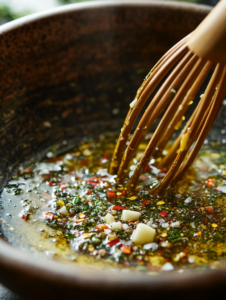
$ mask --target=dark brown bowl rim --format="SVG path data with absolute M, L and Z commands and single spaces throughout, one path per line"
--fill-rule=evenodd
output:
M 139 274 L 135 272 L 122 272 L 116 269 L 113 271 L 107 268 L 102 270 L 97 270 L 93 268 L 77 265 L 66 264 L 33 255 L 15 247 L 0 239 L 0 268 L 12 270 L 12 272 L 18 274 L 22 272 L 28 276 L 38 279 L 38 278 L 48 283 L 59 282 L 59 277 L 63 286 L 75 285 L 82 288 L 92 287 L 93 290 L 107 290 L 117 288 L 118 292 L 128 288 L 131 290 L 138 289 L 157 291 L 163 289 L 172 290 L 194 289 L 201 288 L 205 286 L 209 287 L 226 283 L 226 265 L 219 269 L 200 271 L 187 270 L 183 273 L 173 272 L 169 272 L 156 276 L 152 276 L 145 274 Z M 197 11 L 202 11 L 206 13 L 210 11 L 210 7 L 205 5 L 198 5 L 189 3 L 142 0 L 117 0 L 115 1 L 107 1 L 87 2 L 63 6 L 42 12 L 39 12 L 16 20 L 8 23 L 0 27 L 0 34 L 2 34 L 38 20 L 74 11 L 96 9 L 103 7 L 134 6 L 161 7 L 165 7 L 169 9 L 178 9 L 187 10 L 192 12 Z

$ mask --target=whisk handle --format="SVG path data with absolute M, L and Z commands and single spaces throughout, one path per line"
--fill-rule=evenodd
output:
M 189 49 L 200 57 L 205 58 L 212 61 L 216 63 L 221 63 L 226 65 L 226 0 L 221 0 L 213 9 L 210 13 L 202 22 L 191 35 L 187 43 Z

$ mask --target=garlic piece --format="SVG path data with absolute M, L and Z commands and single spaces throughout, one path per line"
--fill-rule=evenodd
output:
M 59 209 L 59 213 L 66 216 L 70 214 L 69 213 L 66 207 L 67 206 L 64 206 Z
M 112 224 L 110 223 L 114 222 L 115 219 L 114 216 L 109 213 L 107 213 L 107 214 L 104 218 L 106 223 L 108 224 Z
M 168 262 L 164 264 L 162 268 L 163 271 L 170 271 L 174 270 L 174 266 L 170 263 L 168 263 Z
M 191 199 L 193 198 L 190 197 L 186 198 L 187 199 L 183 202 L 187 204 L 191 202 L 193 200 Z
M 139 220 L 139 219 L 141 215 L 141 213 L 139 212 L 128 210 L 123 210 L 121 219 L 124 221 L 134 221 Z
M 123 229 L 122 224 L 119 220 L 118 222 L 115 222 L 111 223 L 111 230 L 115 231 L 118 230 L 122 230 Z
M 170 227 L 175 228 L 179 228 L 180 226 L 180 221 L 174 221 L 176 222 L 172 222 L 170 226 Z
M 149 226 L 145 224 L 139 223 L 137 226 L 136 230 L 134 232 L 132 237 L 132 241 L 136 244 L 145 244 L 152 243 L 154 239 L 156 232 L 156 230 Z
M 126 224 L 122 224 L 123 230 L 128 230 L 129 228 L 130 227 Z

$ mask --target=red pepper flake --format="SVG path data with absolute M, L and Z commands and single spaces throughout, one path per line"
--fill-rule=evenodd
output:
M 33 173 L 33 169 L 29 168 L 28 168 L 24 170 L 24 173 Z
M 148 173 L 151 169 L 149 165 L 147 164 L 144 168 L 142 173 Z
M 93 177 L 88 178 L 91 180 L 92 180 L 100 182 L 104 181 L 101 179 L 103 178 L 93 176 Z
M 115 192 L 108 190 L 107 191 L 107 198 L 110 199 L 117 197 L 116 196 L 116 192 Z
M 213 180 L 213 179 L 210 178 L 205 181 L 205 182 L 208 187 L 216 186 L 215 185 L 215 184 Z
M 86 181 L 86 184 L 89 184 L 94 187 L 99 187 L 100 186 L 100 182 L 103 182 L 102 178 L 96 177 L 90 177 L 88 181 Z
M 65 190 L 68 186 L 68 184 L 66 183 L 60 183 L 59 186 L 61 191 Z
M 113 206 L 112 210 L 113 208 L 113 210 L 116 209 L 125 210 L 127 209 L 121 206 Z
M 45 215 L 45 217 L 46 219 L 53 220 L 54 216 L 54 214 L 49 212 L 48 211 Z
M 151 201 L 150 200 L 146 200 L 140 204 L 143 206 L 145 206 L 146 203 L 151 203 Z
M 49 158 L 48 161 L 49 162 L 55 162 L 63 160 L 62 159 L 58 157 L 51 157 L 53 158 Z
M 103 155 L 100 159 L 101 162 L 103 163 L 107 162 L 110 158 L 110 154 L 108 153 L 104 154 Z
M 101 225 L 97 225 L 95 228 L 96 230 L 97 228 L 99 232 L 104 232 L 104 229 L 109 229 L 108 225 L 103 225 L 105 224 Z
M 122 253 L 126 254 L 130 254 L 131 252 L 131 247 L 129 246 L 124 245 L 121 247 Z
M 109 159 L 110 159 L 110 154 L 108 153 L 104 153 L 106 154 L 103 154 L 102 158 Z
M 208 207 L 204 207 L 204 210 L 207 212 L 212 212 L 210 213 L 214 212 L 214 210 L 212 206 L 206 206 Z
M 99 187 L 100 185 L 100 183 L 95 181 L 93 181 L 89 180 L 91 181 L 86 181 L 86 184 L 89 184 L 94 187 Z
M 81 166 L 87 166 L 88 164 L 88 160 L 86 159 L 82 159 L 80 162 Z
M 208 206 L 206 207 L 200 207 L 200 210 L 203 212 L 212 212 L 210 213 L 214 212 L 214 210 L 212 206 Z
M 42 174 L 41 177 L 45 180 L 49 180 L 50 178 L 50 174 Z
M 149 177 L 145 175 L 141 175 L 140 178 L 141 181 L 143 181 L 147 179 Z
M 28 219 L 28 215 L 23 214 L 22 217 L 22 219 L 27 220 Z
M 53 181 L 50 181 L 48 184 L 49 186 L 53 186 L 57 184 Z
M 162 250 L 157 250 L 157 251 L 160 255 L 162 252 Z
M 167 173 L 169 171 L 166 169 L 161 169 L 161 171 L 159 172 L 163 173 Z
M 165 217 L 168 213 L 164 211 L 163 211 L 159 213 L 160 216 Z
M 86 195 L 91 195 L 93 193 L 89 190 L 87 190 Z
M 128 195 L 127 194 L 127 190 L 123 190 L 121 194 L 124 196 Z
M 111 247 L 115 245 L 121 241 L 119 240 L 121 239 L 117 238 L 113 240 L 109 241 L 111 242 L 106 243 Z
M 85 203 L 89 203 L 91 201 L 87 200 L 85 201 L 83 202 Z

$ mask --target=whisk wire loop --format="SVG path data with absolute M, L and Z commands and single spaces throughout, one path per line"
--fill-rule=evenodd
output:
M 192 104 L 195 97 L 202 85 L 204 81 L 211 69 L 213 65 L 213 63 L 209 61 L 208 61 L 202 70 L 192 86 L 183 100 L 176 113 L 172 119 L 170 123 L 159 142 L 157 145 L 157 147 L 160 153 L 164 150 L 167 144 L 171 138 L 175 130 L 179 129 L 180 126 L 182 122 L 183 118 L 189 106 Z
M 150 74 L 148 78 L 146 79 L 147 83 L 145 82 L 138 91 L 138 93 L 135 99 L 136 101 L 135 105 L 129 111 L 126 118 L 121 132 L 116 145 L 111 164 L 109 173 L 114 175 L 117 171 L 124 152 L 126 147 L 126 143 L 128 139 L 128 135 L 130 134 L 132 127 L 142 108 L 154 90 L 163 78 L 168 72 L 180 59 L 187 51 L 186 43 L 184 41 L 181 46 L 179 44 L 179 48 L 172 52 L 172 56 L 171 53 L 169 58 L 167 55 L 167 59 L 162 61 Z
M 198 60 L 187 77 L 183 83 L 167 109 L 163 117 L 159 123 L 157 128 L 148 144 L 148 145 L 135 170 L 128 184 L 128 188 L 133 188 L 138 180 L 140 175 L 144 168 L 148 163 L 151 156 L 159 140 L 159 137 L 161 137 L 170 121 L 172 117 L 175 113 L 182 100 L 191 86 L 194 81 L 194 80 L 198 75 L 204 66 L 206 62 L 204 59 L 200 58 Z
M 192 65 L 198 60 L 197 56 L 196 56 L 189 51 L 171 73 L 156 94 L 152 100 L 144 114 L 141 119 L 123 156 L 120 165 L 117 176 L 119 182 L 123 180 L 124 175 L 124 171 L 128 166 L 130 160 L 135 153 L 137 149 L 139 144 L 145 136 L 158 117 L 172 98 L 172 94 L 171 90 L 174 88 L 177 89 L 180 85 L 189 72 Z
M 190 122 L 192 127 L 187 128 L 188 141 L 185 149 L 179 149 L 179 152 L 173 164 L 160 184 L 154 189 L 153 193 L 155 194 L 161 192 L 165 187 L 170 185 L 174 179 L 175 175 L 177 177 L 182 170 L 183 167 L 187 169 L 188 165 L 188 160 L 186 159 L 182 166 L 181 165 L 189 149 L 197 138 L 199 136 L 198 140 L 196 142 L 195 147 L 197 145 L 201 147 L 202 143 L 200 144 L 199 139 L 200 141 L 200 136 L 203 136 L 203 129 L 205 129 L 204 132 L 207 136 L 208 130 L 209 127 L 209 131 L 215 119 L 212 110 L 216 108 L 216 101 L 218 101 L 217 93 L 215 89 L 220 79 L 223 74 L 224 68 L 222 65 L 218 64 L 205 91 L 204 97 L 200 99 L 200 104 L 197 109 L 196 113 Z M 181 171 L 177 172 L 181 166 Z M 211 110 L 212 115 L 209 114 Z M 208 120 L 208 123 L 205 122 Z
M 214 100 L 211 105 L 211 107 L 208 113 L 208 115 L 205 119 L 205 123 L 203 126 L 197 141 L 186 160 L 179 171 L 177 175 L 174 179 L 174 183 L 175 182 L 177 181 L 179 177 L 183 176 L 184 172 L 188 169 L 187 168 L 191 166 L 199 151 L 206 138 L 206 137 L 212 126 L 215 120 L 220 109 L 226 93 L 226 66 L 220 66 L 223 67 L 223 72 L 222 70 L 220 81 L 217 87 L 216 94 L 213 98 Z

